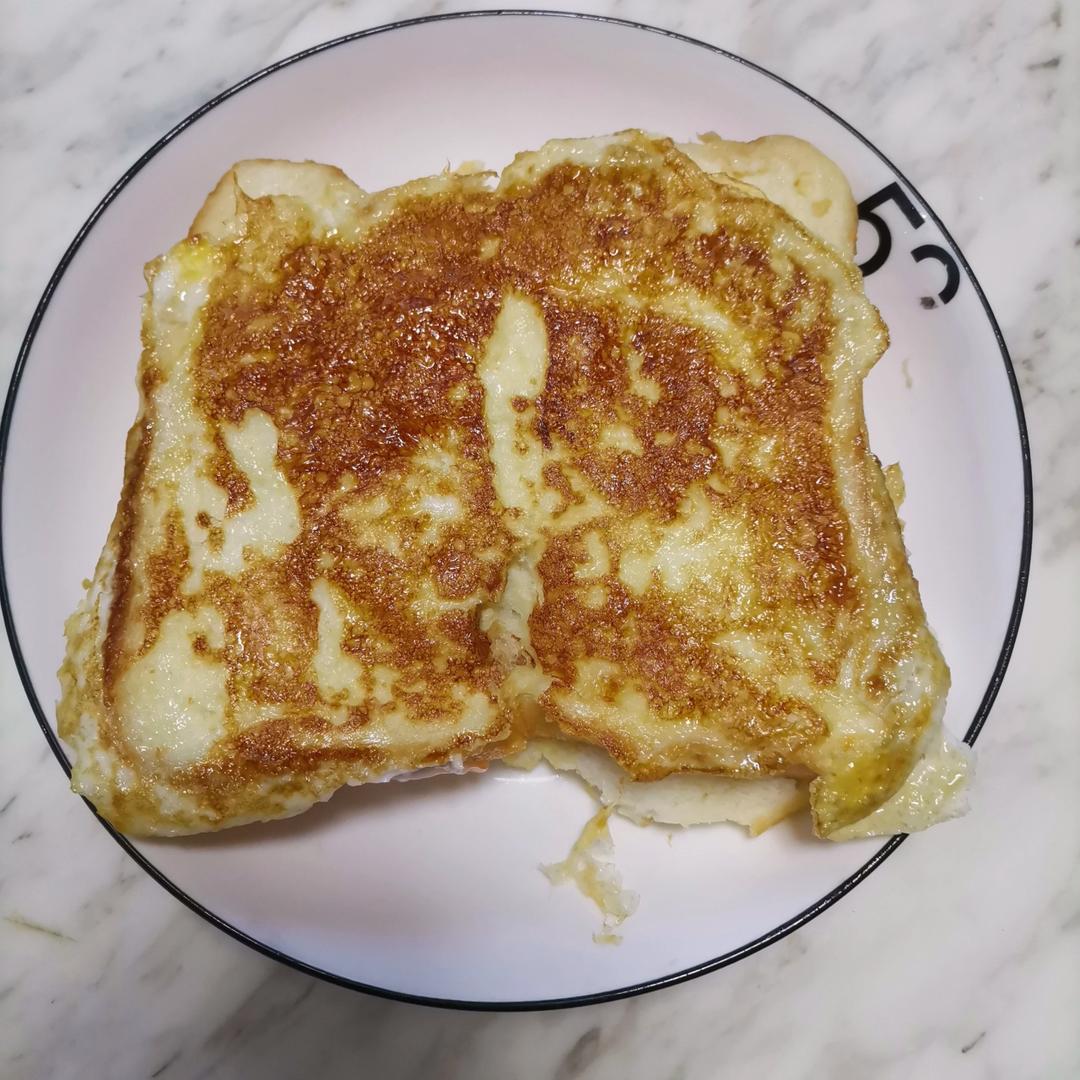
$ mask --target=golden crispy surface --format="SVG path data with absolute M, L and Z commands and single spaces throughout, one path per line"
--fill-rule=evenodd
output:
M 824 835 L 872 810 L 901 783 L 943 701 L 948 675 L 928 631 L 881 475 L 866 446 L 859 385 L 886 342 L 854 267 L 772 204 L 706 175 L 669 143 L 630 133 L 522 154 L 493 190 L 486 177 L 449 175 L 369 197 L 339 179 L 313 196 L 247 198 L 232 183 L 236 209 L 208 204 L 203 229 L 151 268 L 141 380 L 144 408 L 132 435 L 121 508 L 89 598 L 70 623 L 60 732 L 77 750 L 76 782 L 119 827 L 141 832 L 191 831 L 295 812 L 348 781 L 509 751 L 523 722 L 546 725 L 605 747 L 636 778 L 694 769 L 737 775 L 811 775 L 816 825 Z

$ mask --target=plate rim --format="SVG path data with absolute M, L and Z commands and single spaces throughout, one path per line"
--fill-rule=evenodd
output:
M 0 420 L 0 610 L 18 677 L 40 728 L 64 772 L 70 777 L 71 764 L 41 704 L 22 653 L 9 596 L 3 538 L 3 491 L 9 439 L 20 384 L 40 325 L 59 283 L 93 226 L 139 171 L 166 146 L 209 111 L 250 86 L 295 63 L 342 45 L 396 30 L 453 20 L 508 16 L 554 18 L 608 24 L 655 34 L 706 50 L 771 79 L 823 112 L 870 150 L 904 186 L 940 232 L 975 292 L 998 344 L 1015 410 L 1021 459 L 1024 500 L 1020 558 L 1015 594 L 1003 641 L 990 681 L 962 741 L 973 746 L 984 726 L 1008 668 L 1021 621 L 1030 572 L 1033 523 L 1033 490 L 1030 448 L 1022 398 L 1009 351 L 997 319 L 970 264 L 936 212 L 903 172 L 860 131 L 816 98 L 770 70 L 724 48 L 666 28 L 613 16 L 573 11 L 498 8 L 434 14 L 389 22 L 329 39 L 263 67 L 215 95 L 169 129 L 122 174 L 93 209 L 57 263 L 32 314 L 15 361 Z M 84 796 L 83 801 L 102 826 L 136 864 L 171 895 L 208 923 L 260 954 L 325 982 L 385 999 L 414 1004 L 469 1011 L 514 1012 L 551 1010 L 612 1002 L 684 982 L 733 964 L 788 936 L 837 902 L 883 863 L 907 837 L 903 834 L 888 839 L 871 858 L 817 901 L 764 934 L 735 949 L 681 970 L 610 990 L 538 1000 L 486 1001 L 414 994 L 365 983 L 310 964 L 261 941 L 222 919 L 166 876 L 126 838 L 104 820 Z

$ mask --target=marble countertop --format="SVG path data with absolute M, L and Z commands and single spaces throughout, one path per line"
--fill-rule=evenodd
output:
M 1019 4 L 817 0 L 795 6 L 778 0 L 547 2 L 659 24 L 719 44 L 776 71 L 838 110 L 905 170 L 947 222 L 980 277 L 1011 347 L 1027 410 L 1035 472 L 1035 538 L 1028 606 L 1012 665 L 980 744 L 980 775 L 970 816 L 902 847 L 884 869 L 807 927 L 736 966 L 683 986 L 629 1001 L 560 1013 L 509 1015 L 452 1013 L 376 1000 L 318 982 L 255 954 L 198 919 L 141 872 L 66 791 L 66 781 L 34 723 L 5 648 L 0 671 L 0 1077 L 114 1077 L 355 1076 L 513 1078 L 766 1076 L 904 1080 L 911 1077 L 1059 1078 L 1080 1075 L 1080 662 L 1080 162 L 1080 10 L 1059 0 Z M 10 5 L 0 52 L 0 182 L 8 209 L 0 274 L 0 357 L 7 373 L 34 305 L 63 248 L 107 188 L 148 145 L 201 102 L 255 69 L 332 36 L 399 18 L 489 5 L 400 0 L 229 0 L 221 4 L 122 0 Z

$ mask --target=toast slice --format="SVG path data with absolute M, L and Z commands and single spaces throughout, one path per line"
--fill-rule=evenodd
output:
M 424 318 L 413 297 L 365 320 L 357 308 L 380 298 L 313 296 L 321 252 L 333 250 L 341 274 L 365 231 L 409 199 L 461 198 L 479 182 L 443 176 L 369 198 L 336 169 L 310 163 L 250 160 L 230 170 L 210 195 L 185 240 L 147 267 L 139 414 L 128 440 L 125 481 L 117 515 L 87 597 L 67 626 L 68 654 L 61 672 L 60 733 L 75 751 L 73 783 L 114 826 L 133 834 L 180 834 L 294 814 L 346 784 L 433 768 L 459 770 L 480 765 L 493 747 L 517 747 L 513 715 L 499 696 L 505 670 L 478 629 L 478 610 L 500 594 L 512 543 L 492 487 L 478 386 L 466 367 L 432 373 L 412 351 Z
M 565 735 L 603 747 L 635 780 L 651 781 L 685 770 L 748 778 L 779 775 L 809 778 L 814 827 L 825 836 L 868 815 L 898 790 L 941 720 L 949 674 L 927 624 L 880 467 L 870 453 L 860 397 L 863 379 L 885 349 L 888 336 L 852 262 L 770 201 L 706 175 L 670 144 L 630 134 L 583 144 L 555 143 L 517 160 L 502 176 L 499 190 L 554 188 L 564 235 L 596 206 L 579 228 L 593 246 L 545 275 L 553 283 L 539 298 L 513 293 L 506 299 L 486 355 L 540 358 L 545 365 L 512 421 L 518 460 L 494 463 L 496 491 L 528 521 L 528 649 L 549 684 L 538 700 L 542 717 Z

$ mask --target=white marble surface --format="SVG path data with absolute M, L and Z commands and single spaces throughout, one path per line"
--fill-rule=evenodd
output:
M 578 2 L 569 6 L 657 23 L 715 42 L 770 67 L 835 107 L 899 163 L 948 223 L 979 274 L 1013 351 L 1031 426 L 1036 496 L 1035 547 L 1027 612 L 1012 666 L 980 745 L 979 783 L 972 815 L 906 846 L 841 904 L 781 943 L 723 972 L 643 999 L 569 1012 L 531 1015 L 455 1014 L 373 1000 L 314 981 L 250 952 L 193 916 L 133 866 L 74 798 L 29 713 L 6 650 L 0 673 L 0 1077 L 369 1076 L 503 1078 L 766 1076 L 905 1079 L 910 1077 L 1065 1078 L 1080 1072 L 1080 536 L 1080 7 L 1050 0 L 1026 4 L 737 0 Z M 148 144 L 202 101 L 256 68 L 318 41 L 368 25 L 460 6 L 407 0 L 232 0 L 210 3 L 71 0 L 7 6 L 0 48 L 0 181 L 6 209 L 0 267 L 0 356 L 7 372 L 38 295 L 62 250 L 103 192 Z

